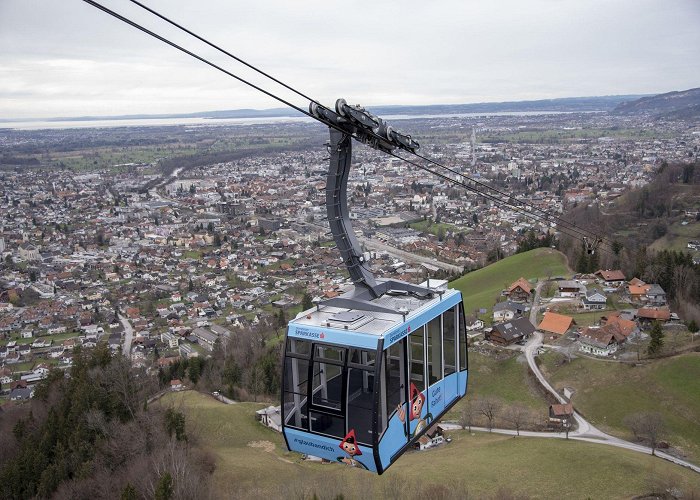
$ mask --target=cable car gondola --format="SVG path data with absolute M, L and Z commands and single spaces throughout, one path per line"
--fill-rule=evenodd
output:
M 467 392 L 467 341 L 461 292 L 447 288 L 447 281 L 430 280 L 418 285 L 392 280 L 377 280 L 371 273 L 352 228 L 346 199 L 347 183 L 351 160 L 351 136 L 365 138 L 364 142 L 382 149 L 395 147 L 417 149 L 418 144 L 409 137 L 395 132 L 374 116 L 363 117 L 364 109 L 338 100 L 335 112 L 314 106 L 310 110 L 335 124 L 330 129 L 330 165 L 326 185 L 326 203 L 331 232 L 355 287 L 345 294 L 325 301 L 297 316 L 287 327 L 282 385 L 282 423 L 285 440 L 290 450 L 348 464 L 381 474 Z M 385 133 L 379 140 L 374 136 L 377 122 Z
M 388 294 L 371 302 L 383 308 L 396 309 L 395 313 L 369 311 L 342 307 L 322 306 L 303 312 L 288 324 L 283 377 L 282 413 L 284 437 L 290 450 L 350 464 L 381 474 L 467 392 L 467 339 L 460 291 L 446 289 L 446 282 L 431 282 L 437 286 L 433 298 Z

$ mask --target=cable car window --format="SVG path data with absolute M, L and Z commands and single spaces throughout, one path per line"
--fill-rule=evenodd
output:
M 465 323 L 464 312 L 462 307 L 459 307 L 459 350 L 460 370 L 467 370 L 468 366 L 467 343 Z
M 355 430 L 357 441 L 371 446 L 372 442 L 372 431 L 374 396 L 374 371 L 349 367 L 348 372 L 347 420 L 347 428 Z
M 288 392 L 299 393 L 306 397 L 307 389 L 307 383 L 309 362 L 304 359 L 289 357 L 286 361 L 285 386 L 284 390 Z
M 356 365 L 360 365 L 364 367 L 367 367 L 372 370 L 375 364 L 376 352 L 374 351 L 369 351 L 351 348 L 349 352 L 348 363 Z
M 316 347 L 315 358 L 323 358 L 326 360 L 334 361 L 342 365 L 344 360 L 343 357 L 346 349 L 323 345 L 318 345 L 317 343 Z
M 442 367 L 442 347 L 441 324 L 441 317 L 439 316 L 430 321 L 427 326 L 428 358 L 428 375 L 429 385 L 432 385 L 442 379 L 443 372 Z
M 403 340 L 390 346 L 384 353 L 384 361 L 383 365 L 384 369 L 383 392 L 385 396 L 382 406 L 383 412 L 383 417 L 380 423 L 379 433 L 383 432 L 391 416 L 400 404 L 405 403 L 404 378 L 404 342 Z
M 320 361 L 314 361 L 313 368 L 312 401 L 313 404 L 336 410 L 340 410 L 342 406 L 343 384 L 343 379 L 342 374 L 343 370 L 342 366 Z
M 310 427 L 311 431 L 336 437 L 341 439 L 346 435 L 344 419 L 345 418 L 311 410 L 309 413 Z
M 303 356 L 310 356 L 311 343 L 307 341 L 298 339 L 294 339 L 290 338 L 287 342 L 287 353 L 291 353 Z
M 455 309 L 453 308 L 442 314 L 443 328 L 443 341 L 444 363 L 444 376 L 446 377 L 456 371 L 456 351 L 457 353 L 455 342 Z
M 415 385 L 415 386 L 419 392 L 423 392 L 425 388 L 424 359 L 425 350 L 424 337 L 424 327 L 420 327 L 409 335 L 409 363 L 410 367 L 409 371 L 410 377 L 410 382 Z
M 285 364 L 285 372 L 284 377 L 285 381 L 284 394 L 284 409 L 283 409 L 285 421 L 288 425 L 302 428 L 306 428 L 307 408 L 307 388 L 309 363 L 307 360 L 291 357 L 287 357 Z

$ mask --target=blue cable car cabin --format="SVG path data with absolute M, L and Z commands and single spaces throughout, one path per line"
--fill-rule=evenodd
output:
M 437 291 L 433 296 L 420 296 L 390 291 L 370 302 L 383 312 L 323 305 L 299 314 L 288 326 L 284 361 L 282 403 L 283 434 L 290 450 L 348 464 L 381 474 L 435 422 L 439 420 L 467 391 L 467 341 L 461 292 L 447 289 L 444 281 L 436 288 L 430 288 L 426 282 L 420 286 Z

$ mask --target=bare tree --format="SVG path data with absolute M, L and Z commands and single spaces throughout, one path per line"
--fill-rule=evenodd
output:
M 647 267 L 642 277 L 646 282 L 651 283 L 657 283 L 662 275 L 664 271 L 663 267 L 659 264 L 652 264 Z
M 676 292 L 676 296 L 682 297 L 688 296 L 689 290 L 692 290 L 695 280 L 695 274 L 692 268 L 686 265 L 676 266 L 673 270 L 672 282 Z
M 625 417 L 624 422 L 630 429 L 637 440 L 645 441 L 651 449 L 653 455 L 655 455 L 655 451 L 665 431 L 665 424 L 662 416 L 657 412 L 638 412 Z
M 140 383 L 137 379 L 137 374 L 136 369 L 132 368 L 131 363 L 125 356 L 116 356 L 108 366 L 105 372 L 106 378 L 111 390 L 118 398 L 120 402 L 127 411 L 132 419 L 134 418 L 140 401 L 140 394 L 141 390 Z
M 488 396 L 478 401 L 477 411 L 484 416 L 487 420 L 489 432 L 491 432 L 494 426 L 494 422 L 499 413 L 502 406 L 502 402 L 499 398 L 492 396 Z
M 527 407 L 520 403 L 517 403 L 508 407 L 503 418 L 514 427 L 519 437 L 520 434 L 520 430 L 531 418 L 531 412 Z
M 464 429 L 468 427 L 468 428 L 471 433 L 471 428 L 473 421 L 475 413 L 475 409 L 471 402 L 472 401 L 467 401 L 463 407 L 460 415 L 459 422 L 460 426 Z

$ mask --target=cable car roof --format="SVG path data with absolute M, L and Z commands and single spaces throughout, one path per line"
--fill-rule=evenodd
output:
M 447 309 L 458 303 L 461 297 L 459 291 L 446 288 L 447 281 L 430 280 L 430 285 L 433 289 L 438 288 L 442 293 L 430 298 L 420 298 L 409 295 L 396 295 L 386 294 L 369 302 L 372 304 L 396 311 L 397 313 L 381 312 L 331 306 L 323 306 L 302 312 L 289 323 L 288 336 L 315 341 L 369 348 L 376 348 L 379 339 L 383 339 L 385 348 L 401 339 L 414 329 L 420 327 L 436 315 L 435 308 Z M 424 282 L 420 286 L 428 287 L 428 282 Z

